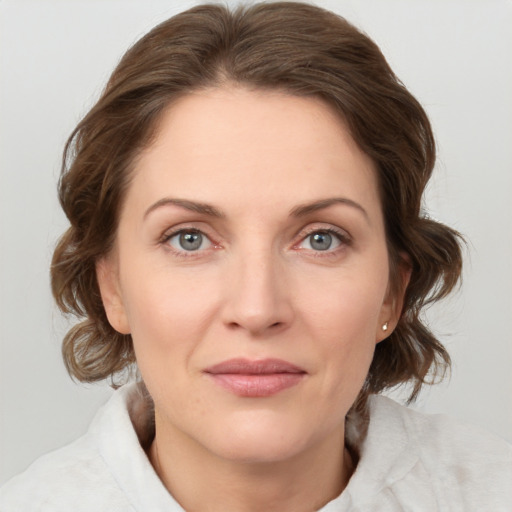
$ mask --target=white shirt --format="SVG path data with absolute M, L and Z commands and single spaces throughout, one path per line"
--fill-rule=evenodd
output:
M 342 494 L 322 508 L 320 512 L 387 512 L 396 511 L 429 512 L 441 511 L 512 512 L 512 446 L 499 438 L 441 415 L 430 416 L 413 411 L 385 397 L 373 396 L 369 403 L 370 419 L 367 432 L 362 432 L 356 422 L 349 419 L 347 423 L 348 441 L 354 443 L 360 458 L 355 472 Z M 139 440 L 148 429 L 144 400 L 134 384 L 120 388 L 97 414 L 86 434 L 68 446 L 40 458 L 23 473 L 0 488 L 0 512 L 184 512 L 168 492 L 154 471 Z

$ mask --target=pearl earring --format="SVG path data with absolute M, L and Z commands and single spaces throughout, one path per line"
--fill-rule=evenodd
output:
M 382 330 L 385 331 L 389 330 L 388 329 L 388 322 L 385 322 L 382 326 Z

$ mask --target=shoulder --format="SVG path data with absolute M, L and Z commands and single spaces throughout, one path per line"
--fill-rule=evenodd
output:
M 386 397 L 379 396 L 372 399 L 372 416 L 385 425 L 389 422 L 390 418 L 397 418 L 401 426 L 402 432 L 407 435 L 408 440 L 419 448 L 420 453 L 426 456 L 435 454 L 439 463 L 448 465 L 461 463 L 471 465 L 475 462 L 479 464 L 497 463 L 501 462 L 512 465 L 512 445 L 503 439 L 485 430 L 473 425 L 459 421 L 450 416 L 442 414 L 426 414 L 401 405 Z
M 380 438 L 387 435 L 394 438 L 396 453 L 401 452 L 398 447 L 402 448 L 404 456 L 414 454 L 416 461 L 409 474 L 421 475 L 422 480 L 428 480 L 439 502 L 451 507 L 459 506 L 461 510 L 512 510 L 512 446 L 504 440 L 480 428 L 456 420 L 446 415 L 431 415 L 422 413 L 400 405 L 387 397 L 374 397 L 371 402 L 370 423 L 375 419 L 374 432 Z M 390 429 L 394 429 L 394 434 L 390 434 Z
M 95 447 L 90 435 L 86 435 L 68 446 L 46 455 L 37 460 L 23 473 L 15 477 L 4 485 L 0 490 L 0 508 L 1 512 L 34 511 L 73 511 L 102 510 L 98 507 L 100 500 L 110 505 L 121 504 L 124 498 Z M 117 510 L 114 506 L 111 510 Z
M 127 414 L 123 410 L 123 400 L 114 396 L 98 413 L 86 434 L 69 445 L 43 456 L 34 462 L 26 471 L 7 482 L 0 490 L 0 511 L 5 512 L 34 512 L 38 511 L 65 512 L 71 511 L 80 512 L 95 510 L 121 511 L 126 512 L 134 510 L 129 504 L 125 493 L 118 484 L 115 473 L 104 457 L 103 445 L 111 442 L 112 437 L 121 438 L 126 435 L 123 417 Z M 131 451 L 129 443 L 125 443 L 125 451 Z

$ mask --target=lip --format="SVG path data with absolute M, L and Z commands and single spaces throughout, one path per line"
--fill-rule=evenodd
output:
M 283 360 L 277 359 L 251 360 L 240 358 L 236 358 L 219 363 L 205 369 L 204 373 L 220 386 L 241 397 L 268 397 L 276 394 L 300 383 L 307 374 L 305 370 L 293 364 Z

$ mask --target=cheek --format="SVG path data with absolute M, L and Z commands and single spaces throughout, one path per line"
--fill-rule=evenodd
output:
M 305 312 L 302 316 L 311 335 L 316 342 L 316 346 L 327 366 L 326 383 L 334 394 L 340 393 L 339 387 L 352 387 L 358 392 L 367 374 L 375 348 L 377 327 L 387 285 L 385 274 L 368 272 L 366 278 L 354 272 L 350 274 L 341 275 L 336 279 L 332 278 L 323 283 L 323 287 L 312 287 L 297 294 L 306 297 L 300 308 Z
M 124 305 L 131 331 L 138 364 L 142 372 L 145 366 L 160 367 L 165 371 L 169 364 L 183 365 L 183 361 L 188 359 L 195 346 L 199 343 L 216 308 L 216 296 L 214 284 L 211 279 L 206 279 L 198 273 L 170 271 L 169 269 L 157 267 L 151 271 L 128 276 L 124 279 L 123 294 L 125 298 Z
M 314 279 L 306 279 L 297 283 L 296 297 L 300 300 L 300 308 L 305 312 L 304 316 L 325 334 L 336 333 L 346 339 L 359 339 L 368 337 L 371 332 L 373 339 L 377 322 L 384 302 L 388 283 L 386 266 L 382 265 L 382 269 L 375 266 L 353 267 L 342 269 L 322 275 L 317 274 Z

